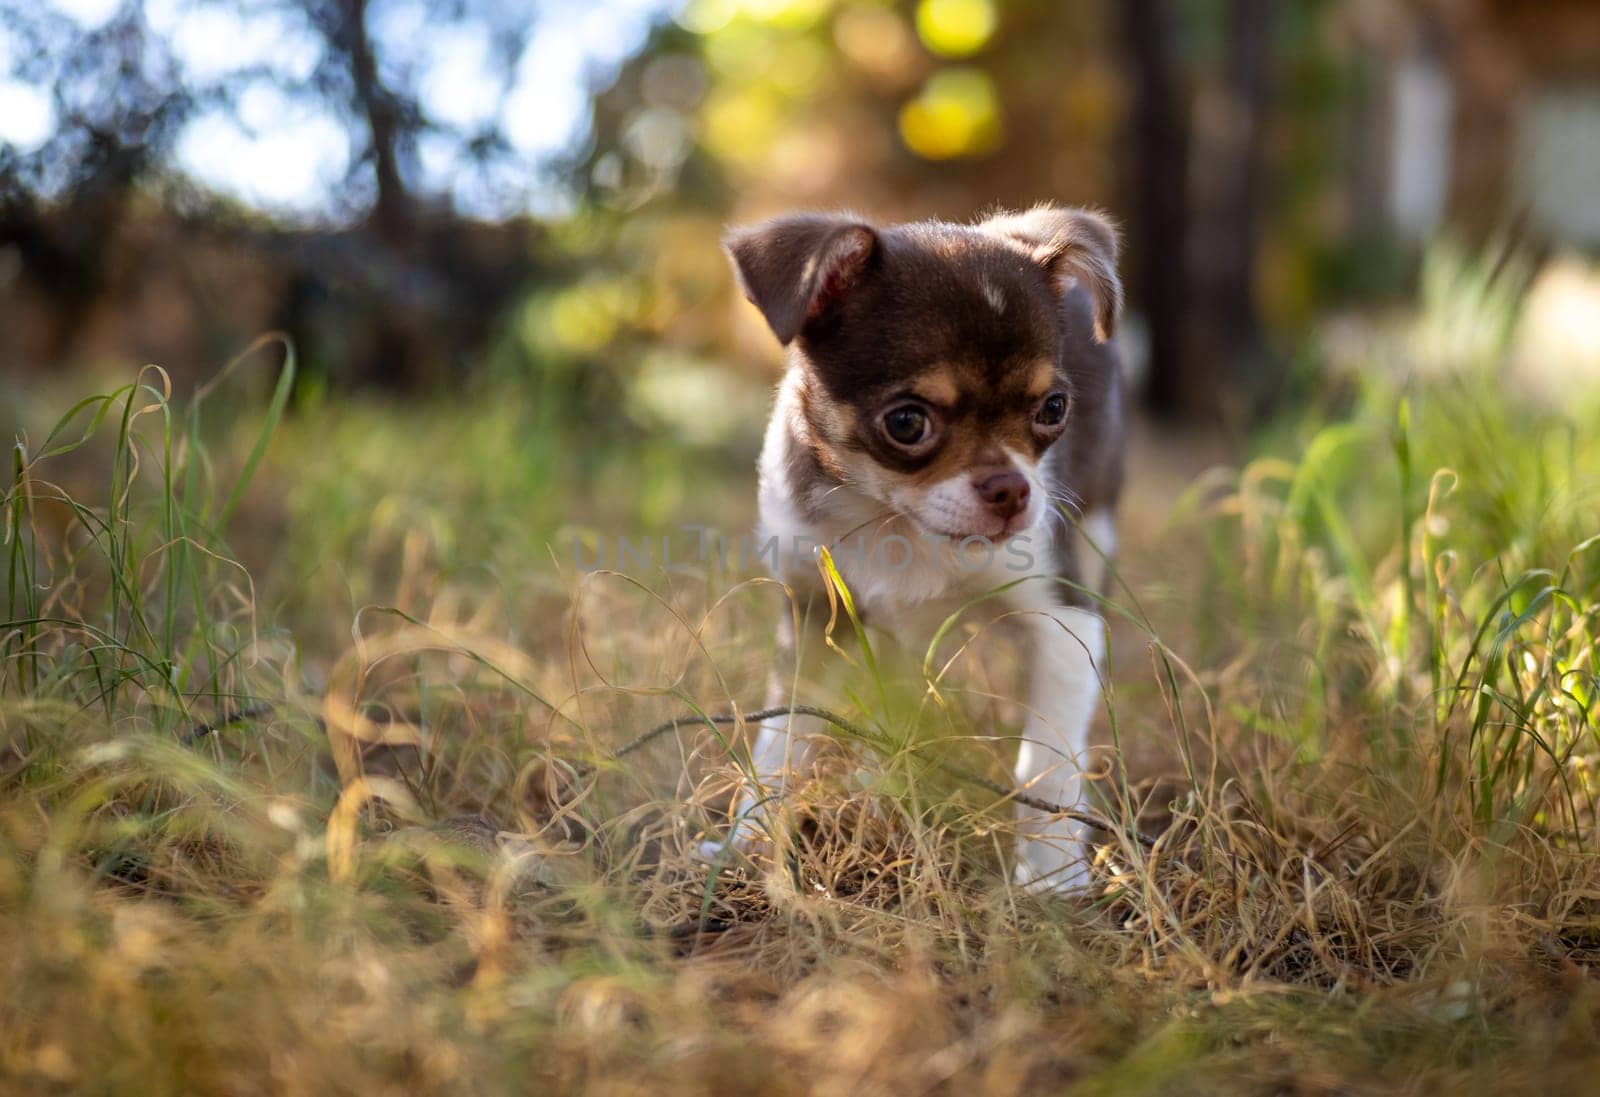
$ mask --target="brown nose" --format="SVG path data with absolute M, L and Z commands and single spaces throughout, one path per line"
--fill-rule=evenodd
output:
M 1012 469 L 995 473 L 974 481 L 974 487 L 988 508 L 1001 518 L 1009 518 L 1023 511 L 1029 502 L 1030 489 L 1027 479 L 1020 471 Z

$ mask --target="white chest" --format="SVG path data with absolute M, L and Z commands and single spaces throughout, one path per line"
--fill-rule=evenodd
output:
M 1051 548 L 1048 531 L 1037 530 L 994 542 L 977 538 L 960 541 L 923 532 L 904 516 L 840 505 L 823 522 L 805 521 L 786 500 L 764 495 L 758 542 L 766 546 L 776 575 L 799 590 L 820 590 L 819 548 L 825 547 L 864 618 L 889 629 L 931 619 L 937 621 L 973 599 L 1034 576 L 1050 575 Z

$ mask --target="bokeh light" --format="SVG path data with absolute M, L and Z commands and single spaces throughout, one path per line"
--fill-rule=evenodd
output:
M 862 5 L 849 8 L 841 12 L 833 24 L 835 41 L 841 53 L 860 69 L 874 77 L 896 82 L 911 71 L 919 56 L 914 38 L 906 24 L 896 12 L 889 9 Z
M 780 130 L 784 120 L 783 110 L 777 93 L 769 87 L 754 86 L 745 88 L 728 88 L 714 93 L 708 98 L 702 118 L 702 141 L 714 155 L 737 165 L 753 164 L 761 160 Z
M 679 25 L 690 32 L 703 35 L 712 34 L 725 28 L 737 13 L 738 5 L 735 0 L 691 0 L 674 16 Z
M 983 155 L 999 147 L 1003 139 L 999 102 L 993 80 L 985 73 L 969 66 L 943 70 L 930 77 L 919 95 L 904 106 L 899 115 L 900 134 L 907 147 L 920 156 L 933 161 Z
M 983 48 L 994 33 L 998 22 L 996 10 L 991 0 L 921 0 L 916 10 L 916 24 L 919 35 L 929 50 L 943 57 L 958 58 L 970 56 Z
M 55 129 L 57 122 L 54 104 L 46 91 L 20 80 L 0 80 L 0 146 L 9 145 L 24 151 L 31 151 L 47 141 Z
M 745 0 L 741 6 L 744 13 L 753 19 L 786 30 L 803 30 L 816 25 L 831 7 L 831 0 Z

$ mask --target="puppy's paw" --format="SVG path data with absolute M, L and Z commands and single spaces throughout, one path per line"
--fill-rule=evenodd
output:
M 707 838 L 693 848 L 693 855 L 696 860 L 708 865 L 724 864 L 737 859 L 748 857 L 765 836 L 760 827 L 750 819 L 737 820 L 727 835 L 720 838 Z

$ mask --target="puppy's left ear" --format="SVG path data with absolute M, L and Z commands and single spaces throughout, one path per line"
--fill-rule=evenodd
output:
M 1118 240 L 1116 230 L 1105 216 L 1083 208 L 1064 208 L 1046 204 L 1022 213 L 1002 213 L 981 223 L 979 229 L 1016 245 L 1047 270 L 1058 293 L 1064 293 L 1074 285 L 1081 285 L 1091 300 L 1097 340 L 1104 342 L 1113 334 L 1122 308 L 1122 288 L 1117 273 Z

